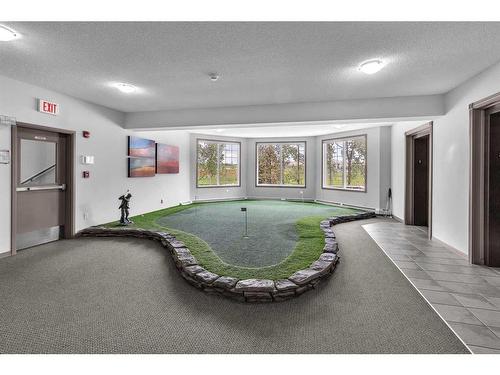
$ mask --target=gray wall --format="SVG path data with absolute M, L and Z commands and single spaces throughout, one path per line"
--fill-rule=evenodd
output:
M 365 192 L 361 192 L 337 190 L 323 189 L 322 182 L 318 179 L 316 190 L 316 199 L 324 201 L 342 203 L 357 206 L 375 209 L 379 209 L 385 207 L 385 199 L 383 199 L 391 182 L 390 178 L 391 174 L 390 163 L 390 128 L 384 129 L 384 127 L 375 127 L 366 129 L 321 136 L 316 138 L 316 161 L 318 165 L 318 171 L 321 171 L 322 155 L 322 141 L 326 139 L 346 137 L 346 136 L 367 135 L 367 188 Z
M 380 133 L 380 169 L 379 192 L 380 196 L 379 201 L 379 208 L 384 209 L 387 205 L 388 195 L 388 191 L 392 184 L 391 156 L 392 149 L 391 148 L 391 127 L 387 126 L 387 127 L 379 127 Z

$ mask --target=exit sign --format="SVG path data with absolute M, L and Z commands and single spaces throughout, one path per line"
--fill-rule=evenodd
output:
M 47 101 L 42 99 L 38 99 L 38 111 L 40 112 L 49 114 L 54 115 L 58 115 L 59 111 L 59 104 L 52 102 Z

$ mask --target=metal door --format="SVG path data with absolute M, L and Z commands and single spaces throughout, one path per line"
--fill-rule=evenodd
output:
M 64 237 L 64 230 L 66 214 L 66 180 L 67 162 L 66 157 L 67 135 L 49 131 L 28 128 L 18 127 L 17 131 L 16 180 L 16 239 L 15 248 L 18 250 L 48 242 L 57 240 Z

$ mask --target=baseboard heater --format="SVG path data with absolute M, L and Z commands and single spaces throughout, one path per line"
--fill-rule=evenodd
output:
M 234 197 L 232 198 L 215 198 L 199 199 L 195 199 L 188 204 L 193 203 L 214 202 L 219 201 L 233 201 L 244 200 L 248 198 L 246 197 Z
M 339 202 L 328 201 L 322 200 L 315 200 L 313 201 L 319 203 L 323 204 L 340 206 L 349 208 L 353 208 L 376 213 L 376 210 L 377 209 L 368 207 L 355 205 L 347 204 Z

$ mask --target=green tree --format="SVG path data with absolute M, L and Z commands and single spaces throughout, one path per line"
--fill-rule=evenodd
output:
M 366 157 L 366 138 L 356 138 L 345 142 L 346 152 L 345 154 L 346 160 L 347 177 L 346 175 L 347 182 L 347 186 L 364 184 L 364 168 Z
M 258 148 L 258 157 L 259 163 L 258 167 L 259 179 L 259 184 L 281 184 L 281 175 L 280 177 L 281 169 L 281 164 L 279 156 L 279 145 L 269 144 L 261 144 Z
M 215 185 L 217 182 L 217 169 L 218 164 L 221 160 L 221 155 L 218 151 L 218 145 L 214 143 L 210 143 L 200 142 L 198 145 L 198 183 L 202 185 Z

